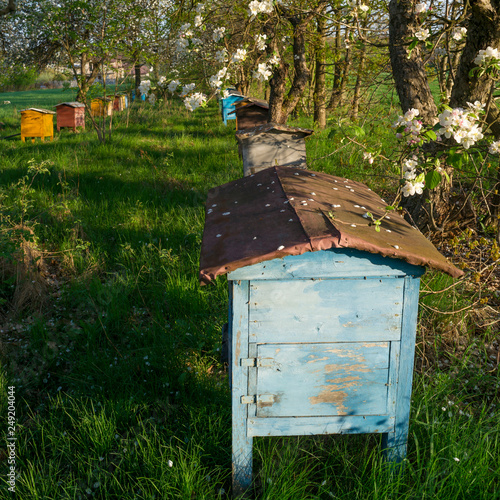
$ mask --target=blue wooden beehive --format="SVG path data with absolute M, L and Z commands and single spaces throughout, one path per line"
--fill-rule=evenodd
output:
M 234 110 L 234 103 L 238 102 L 246 98 L 244 96 L 237 93 L 231 93 L 228 97 L 221 99 L 221 110 L 223 121 L 226 126 L 228 120 L 235 120 L 236 118 L 235 114 L 228 114 Z
M 382 433 L 387 458 L 398 462 L 405 456 L 407 443 L 420 277 L 428 265 L 458 277 L 462 273 L 447 261 L 422 234 L 396 213 L 384 218 L 378 233 L 366 215 L 368 211 L 377 219 L 384 214 L 385 203 L 363 184 L 325 174 L 284 167 L 273 167 L 209 191 L 200 265 L 200 280 L 207 283 L 220 274 L 228 273 L 230 295 L 229 314 L 229 361 L 232 396 L 233 488 L 235 493 L 250 486 L 252 478 L 252 439 L 256 436 L 272 436 L 343 433 Z

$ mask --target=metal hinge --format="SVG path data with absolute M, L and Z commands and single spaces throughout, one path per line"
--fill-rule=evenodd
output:
M 240 361 L 240 366 L 245 367 L 272 367 L 274 363 L 274 362 L 273 358 L 242 358 Z
M 257 403 L 258 405 L 271 406 L 275 401 L 275 395 L 271 394 L 262 394 L 258 395 L 246 396 L 241 396 L 241 404 L 253 404 Z

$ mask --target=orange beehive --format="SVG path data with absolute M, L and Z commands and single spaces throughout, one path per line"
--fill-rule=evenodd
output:
M 113 102 L 110 98 L 106 97 L 106 98 L 101 97 L 99 98 L 92 99 L 91 106 L 91 111 L 93 116 L 111 116 L 113 109 Z
M 32 142 L 34 142 L 36 137 L 40 137 L 43 142 L 46 136 L 53 140 L 53 118 L 54 112 L 43 109 L 29 108 L 21 111 L 21 139 L 24 143 L 26 138 L 32 138 Z
M 85 130 L 85 105 L 78 102 L 64 102 L 56 105 L 57 115 L 57 131 L 59 132 L 61 128 L 67 127 L 68 128 L 72 128 L 75 133 L 76 131 L 76 127 L 81 127 Z

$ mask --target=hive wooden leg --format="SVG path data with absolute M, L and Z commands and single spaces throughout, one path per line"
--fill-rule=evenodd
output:
M 232 475 L 233 497 L 243 494 L 251 486 L 252 478 L 252 451 L 253 439 L 248 436 L 247 430 L 248 404 L 242 403 L 242 397 L 248 396 L 248 366 L 242 366 L 242 359 L 248 358 L 248 315 L 249 281 L 241 281 L 232 283 L 232 294 L 234 307 L 230 315 L 230 332 L 229 336 L 231 343 L 230 355 L 231 371 L 232 419 Z
M 405 277 L 403 311 L 399 360 L 396 403 L 395 426 L 394 432 L 384 434 L 382 442 L 386 459 L 397 463 L 402 461 L 406 455 L 408 438 L 414 361 L 415 341 L 417 324 L 418 304 L 418 299 L 420 279 L 412 276 Z

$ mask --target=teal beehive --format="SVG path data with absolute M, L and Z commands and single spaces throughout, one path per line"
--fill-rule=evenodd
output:
M 227 125 L 228 120 L 235 120 L 236 118 L 235 114 L 229 114 L 235 109 L 234 104 L 246 98 L 245 96 L 233 91 L 227 97 L 220 99 L 221 105 L 221 112 L 223 120 L 225 125 Z
M 405 456 L 407 444 L 420 277 L 428 265 L 458 277 L 462 273 L 447 261 L 422 234 L 397 214 L 383 217 L 378 233 L 367 212 L 377 219 L 385 215 L 385 203 L 363 184 L 324 174 L 286 167 L 273 167 L 209 191 L 200 265 L 200 280 L 207 283 L 220 274 L 229 273 L 229 366 L 232 400 L 233 493 L 249 488 L 252 480 L 252 439 L 257 436 L 275 436 L 321 434 L 382 433 L 386 458 L 398 462 Z

